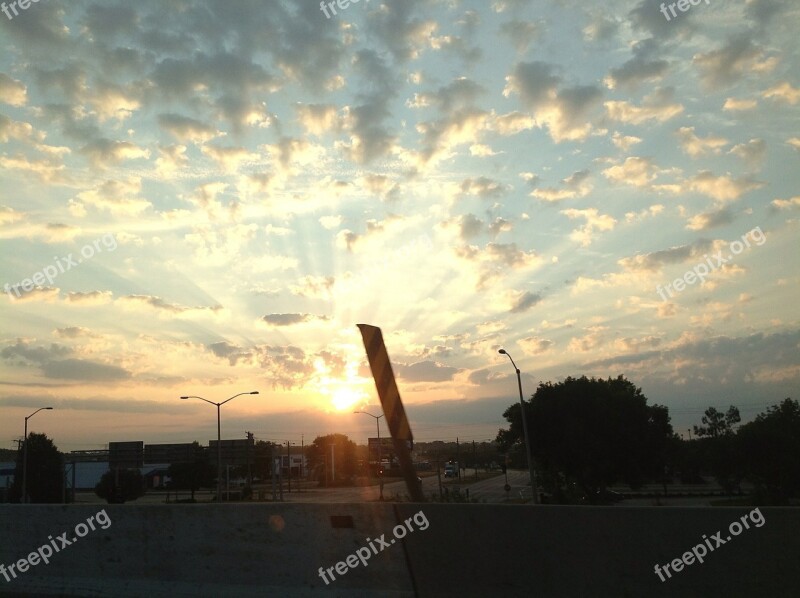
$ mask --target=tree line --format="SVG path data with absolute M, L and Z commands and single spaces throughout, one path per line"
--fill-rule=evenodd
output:
M 787 504 L 800 493 L 800 404 L 789 398 L 759 414 L 752 422 L 736 427 L 740 420 L 739 410 L 732 405 L 725 414 L 710 406 L 702 417 L 702 425 L 694 427 L 696 439 L 684 440 L 673 431 L 667 406 L 649 405 L 641 390 L 623 376 L 605 379 L 569 377 L 558 383 L 542 382 L 525 406 L 534 462 L 541 476 L 542 491 L 552 495 L 553 502 L 603 502 L 609 486 L 623 483 L 635 491 L 647 483 L 663 484 L 665 493 L 667 483 L 704 483 L 703 475 L 711 475 L 727 493 L 741 492 L 741 482 L 747 480 L 753 487 L 752 500 L 757 504 Z M 497 442 L 518 468 L 526 465 L 520 404 L 515 402 L 503 414 L 510 427 L 498 431 Z

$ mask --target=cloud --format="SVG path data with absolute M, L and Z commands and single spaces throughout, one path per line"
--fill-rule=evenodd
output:
M 542 62 L 521 62 L 516 65 L 510 75 L 506 77 L 506 86 L 503 92 L 504 97 L 519 95 L 522 102 L 531 112 L 541 126 L 546 125 L 553 140 L 557 143 L 567 140 L 580 141 L 587 139 L 593 128 L 589 120 L 594 109 L 600 105 L 602 94 L 601 88 L 589 85 L 558 88 L 562 81 L 561 77 L 554 74 L 552 66 Z
M 783 82 L 766 90 L 762 93 L 762 97 L 769 99 L 774 99 L 777 101 L 788 104 L 793 105 L 797 104 L 800 99 L 800 89 L 792 87 L 788 82 Z
M 729 224 L 734 221 L 733 213 L 727 208 L 721 208 L 721 209 L 696 215 L 690 218 L 686 228 L 693 231 L 707 230 Z
M 618 148 L 623 151 L 628 151 L 632 146 L 642 142 L 641 138 L 634 136 L 622 136 L 619 132 L 615 132 L 612 137 L 612 141 L 614 145 Z
M 219 305 L 209 307 L 203 306 L 192 307 L 169 303 L 159 297 L 148 295 L 127 295 L 119 298 L 116 302 L 124 308 L 137 310 L 141 308 L 151 309 L 166 315 L 180 316 L 198 314 L 210 314 L 214 315 L 222 313 L 223 307 Z
M 455 367 L 445 366 L 434 361 L 427 360 L 410 364 L 396 364 L 394 368 L 399 378 L 411 382 L 445 382 L 453 379 L 455 375 L 463 370 Z
M 89 292 L 71 292 L 67 294 L 67 302 L 71 304 L 77 304 L 85 306 L 93 306 L 107 304 L 111 302 L 113 298 L 113 293 L 110 291 L 91 291 Z
M 563 187 L 559 188 L 550 187 L 534 189 L 530 194 L 532 196 L 547 202 L 555 202 L 570 199 L 584 197 L 592 191 L 593 187 L 589 179 L 590 175 L 589 171 L 584 169 L 580 171 L 575 172 L 561 181 Z
M 330 299 L 335 282 L 335 277 L 331 276 L 313 276 L 309 275 L 301 278 L 296 284 L 290 284 L 289 289 L 293 295 L 317 299 Z
M 197 143 L 203 143 L 223 134 L 217 130 L 213 126 L 192 118 L 172 113 L 158 114 L 158 123 L 160 127 L 172 135 L 177 140 L 182 143 L 190 142 Z
M 243 147 L 224 147 L 208 144 L 201 147 L 202 153 L 212 159 L 224 170 L 228 172 L 235 172 L 241 164 L 247 161 L 254 161 L 258 159 L 258 155 L 249 151 Z
M 607 16 L 602 12 L 597 12 L 592 18 L 590 22 L 582 31 L 585 40 L 589 42 L 601 42 L 610 40 L 615 36 L 619 29 L 620 23 L 616 20 Z
M 762 139 L 750 139 L 748 142 L 735 145 L 728 153 L 733 154 L 742 159 L 750 170 L 755 170 L 761 167 L 766 157 L 766 142 Z
M 608 101 L 604 103 L 609 119 L 617 121 L 637 125 L 651 121 L 664 122 L 682 113 L 684 109 L 683 105 L 672 100 L 675 91 L 671 88 L 666 89 L 660 89 L 645 97 L 641 106 L 637 106 L 627 101 Z
M 634 57 L 620 67 L 613 68 L 604 81 L 609 89 L 621 88 L 634 91 L 641 83 L 658 81 L 666 74 L 669 64 L 666 60 L 658 57 L 660 49 L 652 38 L 636 42 L 633 46 Z
M 526 311 L 537 304 L 542 301 L 542 296 L 538 293 L 533 293 L 526 291 L 521 293 L 515 298 L 510 310 L 511 313 L 521 313 Z
M 775 208 L 779 210 L 787 210 L 800 207 L 800 196 L 796 196 L 786 200 L 782 199 L 776 199 L 771 202 L 771 205 Z
M 118 164 L 124 161 L 149 158 L 150 154 L 149 150 L 140 147 L 134 143 L 127 141 L 118 141 L 102 138 L 91 141 L 80 149 L 79 153 L 86 155 L 92 165 L 96 167 L 105 167 Z
M 550 350 L 554 345 L 553 341 L 535 336 L 523 338 L 518 340 L 517 343 L 521 348 L 525 354 L 533 356 L 542 354 Z
M 521 55 L 525 53 L 531 44 L 539 39 L 545 29 L 544 23 L 540 22 L 525 21 L 516 19 L 503 23 L 500 28 L 500 32 L 505 36 L 508 37 L 514 47 L 516 52 Z
M 336 106 L 331 104 L 299 104 L 294 107 L 297 114 L 297 120 L 308 134 L 320 137 L 328 133 L 338 133 L 343 128 L 343 121 Z
M 84 327 L 76 326 L 60 328 L 53 331 L 55 335 L 62 338 L 98 337 L 98 336 L 89 329 Z
M 455 254 L 461 259 L 477 266 L 478 272 L 477 288 L 481 289 L 502 275 L 506 275 L 509 268 L 522 269 L 529 267 L 539 262 L 540 258 L 535 251 L 526 251 L 518 247 L 516 243 L 510 243 L 506 244 L 489 242 L 482 248 L 475 245 L 463 245 L 455 249 Z
M 57 361 L 51 361 L 43 364 L 42 369 L 44 375 L 49 378 L 58 378 L 68 380 L 80 380 L 90 382 L 110 382 L 124 380 L 131 378 L 131 373 L 125 369 L 117 366 L 77 359 L 66 359 Z
M 618 262 L 625 270 L 633 272 L 641 271 L 652 272 L 658 272 L 665 266 L 683 263 L 690 260 L 696 261 L 711 249 L 712 243 L 706 240 L 700 240 L 690 244 L 670 247 L 670 248 L 620 259 Z
M 567 348 L 571 352 L 584 353 L 596 350 L 605 342 L 605 337 L 604 332 L 609 328 L 602 326 L 592 326 L 585 329 L 588 332 L 584 336 L 571 338 Z
M 16 301 L 26 301 L 35 302 L 39 301 L 48 302 L 55 302 L 59 297 L 60 289 L 56 287 L 35 287 L 29 291 L 25 291 L 22 287 L 12 286 L 11 291 L 7 291 L 9 297 Z
M 340 215 L 330 215 L 328 216 L 323 216 L 318 219 L 320 223 L 325 229 L 330 230 L 334 229 L 340 226 L 344 218 Z
M 695 127 L 681 127 L 677 132 L 682 149 L 685 153 L 694 158 L 710 153 L 719 154 L 722 148 L 729 143 L 727 139 L 710 135 L 704 138 L 701 138 L 694 134 Z
M 595 231 L 608 231 L 613 229 L 617 221 L 609 215 L 605 214 L 600 214 L 596 208 L 582 209 L 572 209 L 564 209 L 559 212 L 571 219 L 578 219 L 582 218 L 586 221 L 585 224 L 571 233 L 570 238 L 584 247 L 590 245 L 594 238 Z
M 758 104 L 756 100 L 741 99 L 733 98 L 727 98 L 722 108 L 727 111 L 744 111 L 751 110 L 757 107 Z
M 24 106 L 27 102 L 27 87 L 20 81 L 13 79 L 4 73 L 0 73 L 0 102 L 2 102 L 17 107 Z
M 261 320 L 271 327 L 280 327 L 291 326 L 316 320 L 328 320 L 328 316 L 316 316 L 311 314 L 291 313 L 286 313 L 284 314 L 269 314 L 262 317 Z
M 770 71 L 777 65 L 777 60 L 773 57 L 768 57 L 762 48 L 754 43 L 747 34 L 739 34 L 730 38 L 721 48 L 705 53 L 696 54 L 693 58 L 693 63 L 698 69 L 701 82 L 706 89 L 716 90 L 731 86 L 742 78 L 748 73 L 761 73 Z
M 461 182 L 460 189 L 463 194 L 476 196 L 482 199 L 497 199 L 507 192 L 508 188 L 500 182 L 482 176 L 477 178 L 468 178 Z
M 52 344 L 48 347 L 40 346 L 33 346 L 26 340 L 18 339 L 15 344 L 6 347 L 0 351 L 0 357 L 19 367 L 33 366 L 41 368 L 44 377 L 93 382 L 107 382 L 124 380 L 131 377 L 131 373 L 125 369 L 117 366 L 93 361 L 68 357 L 72 350 L 62 345 Z
M 136 216 L 152 207 L 151 203 L 140 196 L 142 188 L 141 179 L 136 176 L 121 180 L 107 180 L 97 187 L 87 191 L 80 192 L 76 197 L 81 206 L 89 205 L 99 210 L 105 211 L 122 216 Z M 77 208 L 77 203 L 73 201 L 73 209 Z
M 603 175 L 610 180 L 616 183 L 623 183 L 639 187 L 646 187 L 657 177 L 657 169 L 654 163 L 650 159 L 646 158 L 632 156 L 625 159 L 624 163 L 620 165 L 616 165 L 603 170 Z
M 730 174 L 722 175 L 718 176 L 709 171 L 705 170 L 699 173 L 687 181 L 686 186 L 687 189 L 710 197 L 721 203 L 729 202 L 737 200 L 744 194 L 750 191 L 763 187 L 763 183 L 753 180 L 750 176 L 745 176 L 733 178 Z

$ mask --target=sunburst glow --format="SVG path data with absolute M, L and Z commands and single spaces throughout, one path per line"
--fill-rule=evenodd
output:
M 334 407 L 339 410 L 353 409 L 353 407 L 367 398 L 366 393 L 349 387 L 343 387 L 335 390 L 331 396 L 331 400 Z

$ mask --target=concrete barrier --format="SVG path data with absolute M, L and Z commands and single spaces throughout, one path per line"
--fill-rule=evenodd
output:
M 75 528 L 103 508 L 111 522 L 107 529 L 78 529 L 84 536 L 49 557 L 49 564 L 39 563 L 7 581 L 0 574 L 0 595 L 116 596 L 404 596 L 656 596 L 772 596 L 796 596 L 800 583 L 800 508 L 760 508 L 765 524 L 744 530 L 727 541 L 729 525 L 751 511 L 746 508 L 579 507 L 445 504 L 320 504 L 134 505 L 84 506 L 0 505 L 0 563 L 7 568 L 42 546 L 76 537 Z M 653 569 L 676 560 L 719 530 L 725 543 L 662 582 Z M 335 568 L 360 549 L 370 557 L 341 573 Z M 327 585 L 319 575 L 319 568 L 330 569 Z
M 419 596 L 475 596 L 482 595 L 564 597 L 708 597 L 799 596 L 800 586 L 800 508 L 760 508 L 766 522 L 759 528 L 752 526 L 727 542 L 729 524 L 752 510 L 747 508 L 609 507 L 466 505 L 425 505 L 431 528 L 423 534 L 411 534 L 404 539 L 410 568 Z M 661 582 L 653 567 L 670 563 L 719 530 L 727 543 L 707 555 L 703 562 L 690 565 Z M 397 504 L 398 518 L 406 518 L 418 506 Z

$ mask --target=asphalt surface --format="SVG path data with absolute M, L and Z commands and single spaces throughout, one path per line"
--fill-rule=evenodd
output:
M 506 476 L 500 472 L 488 479 L 474 480 L 474 470 L 467 470 L 459 480 L 442 476 L 443 488 L 451 493 L 457 490 L 463 495 L 469 494 L 469 499 L 484 503 L 493 504 L 530 502 L 531 494 L 527 470 L 509 470 L 507 476 L 510 491 L 505 492 Z M 380 501 L 380 490 L 377 484 L 361 487 L 321 488 L 310 482 L 293 482 L 291 492 L 284 486 L 283 501 L 297 503 L 303 502 L 318 503 L 352 503 Z M 671 496 L 667 498 L 642 495 L 630 497 L 619 503 L 628 506 L 706 506 L 716 497 L 702 496 Z M 383 497 L 386 501 L 407 500 L 407 491 L 404 481 L 395 479 L 384 484 Z M 426 473 L 422 479 L 423 492 L 428 500 L 432 497 L 437 501 L 439 494 L 439 482 L 437 476 Z M 130 504 L 166 504 L 166 492 L 150 492 Z M 78 492 L 76 504 L 106 504 L 94 492 Z M 203 490 L 195 493 L 197 502 L 212 502 L 214 491 Z M 710 490 L 708 486 L 682 486 L 680 492 L 701 492 Z M 642 489 L 642 493 L 662 493 L 662 486 L 653 485 Z M 272 497 L 271 487 L 261 489 L 263 500 L 270 501 Z M 180 492 L 179 499 L 189 499 L 189 492 Z M 614 488 L 619 492 L 631 492 L 623 488 Z M 170 497 L 170 503 L 174 504 L 175 498 L 174 492 Z M 672 486 L 668 489 L 673 492 L 679 488 Z

